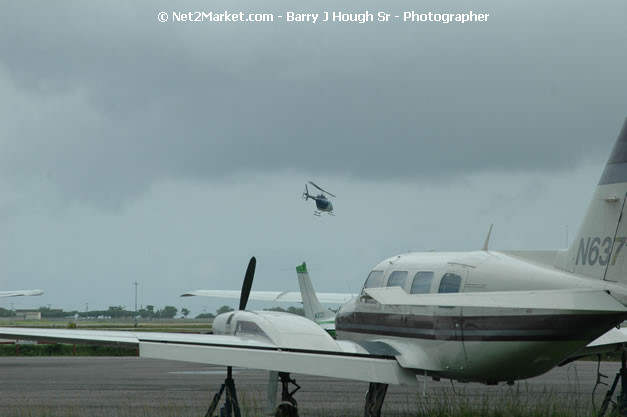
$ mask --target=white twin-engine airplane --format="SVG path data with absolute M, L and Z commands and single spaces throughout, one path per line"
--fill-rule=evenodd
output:
M 486 243 L 480 252 L 412 253 L 392 257 L 377 264 L 367 277 L 362 292 L 341 306 L 335 320 L 336 340 L 312 320 L 292 314 L 245 310 L 251 288 L 256 261 L 252 258 L 246 273 L 238 311 L 221 314 L 214 319 L 213 335 L 17 328 L 0 328 L 0 336 L 23 339 L 126 344 L 139 346 L 140 356 L 227 366 L 227 379 L 212 403 L 207 415 L 213 415 L 221 393 L 226 391 L 228 411 L 240 416 L 231 370 L 232 366 L 270 370 L 275 391 L 277 376 L 282 385 L 282 412 L 296 416 L 296 402 L 288 387 L 294 382 L 289 373 L 298 373 L 358 380 L 370 382 L 365 409 L 365 416 L 379 416 L 388 384 L 418 384 L 417 376 L 492 384 L 534 377 L 571 360 L 589 354 L 620 349 L 627 343 L 627 332 L 617 327 L 627 318 L 627 222 L 622 216 L 627 198 L 627 125 L 626 121 L 599 182 L 580 230 L 572 246 L 568 250 L 500 252 L 488 250 Z M 621 373 L 627 373 L 624 351 Z

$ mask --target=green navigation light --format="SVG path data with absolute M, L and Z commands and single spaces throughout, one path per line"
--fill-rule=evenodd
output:
M 307 273 L 306 263 L 304 262 L 303 261 L 302 265 L 297 266 L 296 269 L 297 273 Z

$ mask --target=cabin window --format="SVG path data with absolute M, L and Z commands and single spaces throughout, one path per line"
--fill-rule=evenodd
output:
M 419 271 L 414 276 L 410 292 L 410 294 L 425 294 L 430 292 L 431 284 L 434 276 L 434 272 L 430 271 Z
M 403 288 L 404 288 L 408 273 L 407 271 L 393 271 L 388 278 L 387 287 L 393 287 L 397 286 Z
M 382 287 L 383 281 L 383 275 L 384 275 L 383 271 L 376 270 L 372 270 L 374 271 L 371 271 L 365 283 L 364 288 L 371 288 Z
M 451 273 L 446 273 L 441 279 L 438 292 L 441 293 L 458 293 L 460 288 L 462 279 L 459 275 Z

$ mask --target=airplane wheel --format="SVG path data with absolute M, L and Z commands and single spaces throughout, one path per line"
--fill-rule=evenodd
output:
M 298 417 L 298 409 L 293 405 L 289 403 L 281 403 L 277 408 L 275 413 L 275 417 Z

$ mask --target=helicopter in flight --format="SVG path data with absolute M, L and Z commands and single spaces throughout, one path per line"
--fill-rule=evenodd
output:
M 307 200 L 310 198 L 315 200 L 316 204 L 316 209 L 313 214 L 319 217 L 321 212 L 325 212 L 329 214 L 334 216 L 333 210 L 333 206 L 331 202 L 325 194 L 327 194 L 333 197 L 337 197 L 335 195 L 323 189 L 310 180 L 308 183 L 316 188 L 321 192 L 316 196 L 309 194 L 307 184 L 305 184 L 305 190 L 303 194 L 303 199 Z

